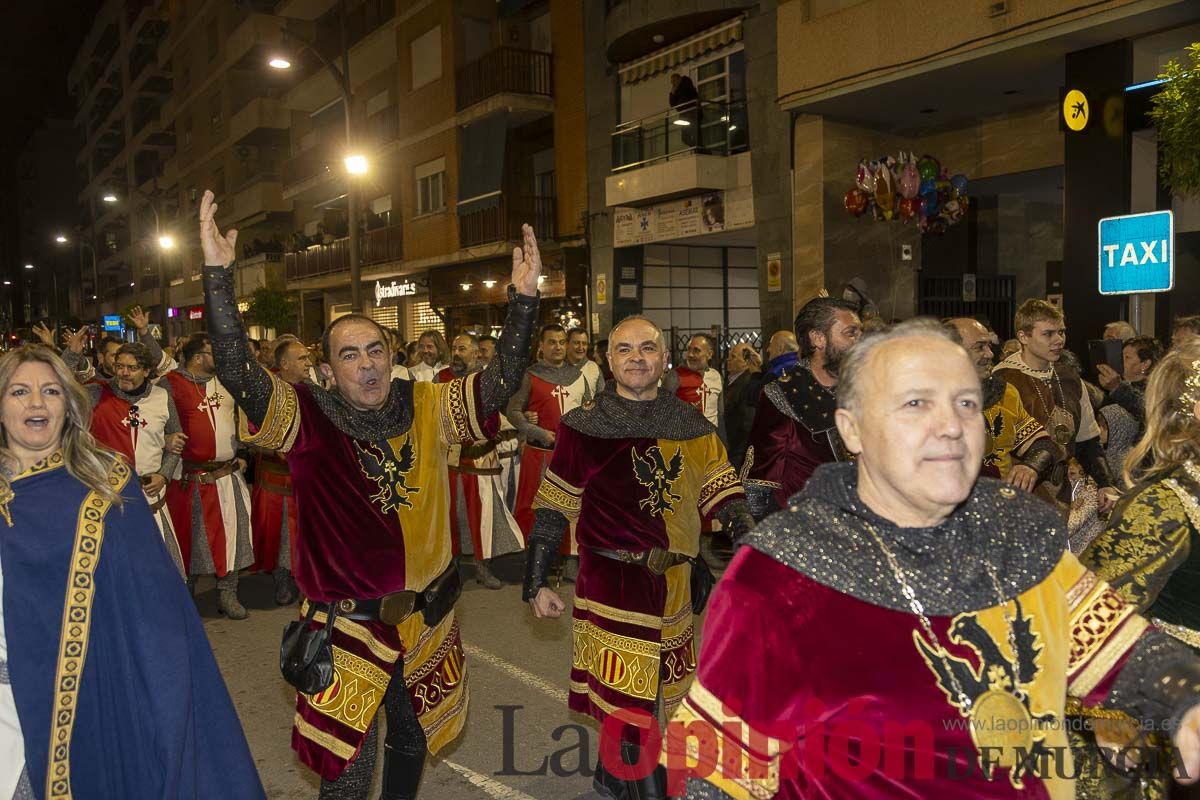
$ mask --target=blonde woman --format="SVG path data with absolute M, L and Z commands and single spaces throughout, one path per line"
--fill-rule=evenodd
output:
M 240 724 L 191 600 L 168 554 L 132 468 L 120 457 L 99 445 L 89 432 L 91 404 L 67 366 L 48 348 L 36 346 L 19 348 L 0 359 L 0 798 L 153 798 L 264 797 Z

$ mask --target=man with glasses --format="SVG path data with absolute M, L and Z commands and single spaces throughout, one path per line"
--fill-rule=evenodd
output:
M 182 366 L 167 374 L 164 383 L 172 395 L 186 439 L 182 454 L 182 477 L 168 486 L 166 499 L 192 589 L 199 574 L 217 576 L 218 609 L 234 621 L 249 616 L 237 596 L 238 572 L 254 563 L 250 522 L 250 498 L 237 456 L 238 436 L 234 398 L 216 377 L 212 343 L 205 332 L 192 334 L 180 351 Z
M 964 347 L 976 369 L 984 390 L 984 411 L 987 447 L 982 474 L 1001 479 L 1025 491 L 1033 491 L 1037 484 L 1047 478 L 1059 457 L 1058 449 L 1040 422 L 1025 408 L 1018 390 L 999 375 L 993 375 L 993 355 L 990 332 L 977 320 L 969 318 L 955 318 L 947 321 L 945 327 L 953 339 Z

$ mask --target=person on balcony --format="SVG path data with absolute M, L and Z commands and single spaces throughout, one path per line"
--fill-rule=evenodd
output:
M 690 148 L 695 146 L 697 139 L 699 94 L 690 77 L 673 72 L 670 77 L 671 89 L 669 96 L 669 106 L 676 112 L 675 117 L 683 124 L 679 124 L 684 145 Z

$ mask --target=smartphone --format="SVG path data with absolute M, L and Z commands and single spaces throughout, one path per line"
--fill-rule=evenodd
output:
M 1118 340 L 1088 340 L 1088 347 L 1089 359 L 1094 369 L 1101 364 L 1106 364 L 1119 375 L 1123 374 L 1124 367 L 1123 350 L 1123 343 Z

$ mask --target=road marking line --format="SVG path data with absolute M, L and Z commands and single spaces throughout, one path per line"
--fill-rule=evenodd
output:
M 556 700 L 564 704 L 568 702 L 568 691 L 553 685 L 532 673 L 474 645 L 464 644 L 464 651 L 469 658 L 475 658 L 488 663 L 509 674 L 513 677 L 541 691 Z
M 465 778 L 468 782 L 484 791 L 487 795 L 495 800 L 537 800 L 537 799 L 521 791 L 460 764 L 447 760 L 441 761 Z

